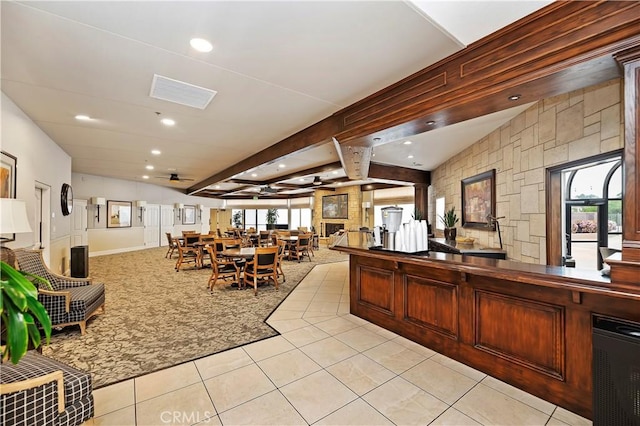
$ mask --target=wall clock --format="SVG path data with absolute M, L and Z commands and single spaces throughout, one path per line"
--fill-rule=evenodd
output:
M 61 207 L 63 216 L 67 216 L 72 213 L 73 205 L 73 191 L 71 186 L 67 183 L 63 183 L 61 191 Z

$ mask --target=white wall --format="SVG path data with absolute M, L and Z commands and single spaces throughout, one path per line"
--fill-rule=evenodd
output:
M 26 201 L 30 224 L 34 229 L 35 189 L 35 181 L 43 183 L 51 188 L 50 206 L 51 210 L 50 224 L 51 236 L 51 246 L 45 248 L 50 258 L 49 265 L 55 272 L 63 272 L 68 264 L 70 243 L 71 216 L 63 216 L 61 211 L 60 196 L 61 187 L 63 183 L 71 183 L 71 158 L 32 121 L 16 105 L 9 97 L 2 93 L 1 98 L 1 133 L 0 145 L 1 149 L 17 158 L 17 180 L 16 197 Z M 16 234 L 16 241 L 8 243 L 8 247 L 14 248 L 32 246 L 34 239 L 34 234 Z M 63 257 L 68 260 L 63 267 Z
M 194 206 L 200 204 L 204 206 L 205 212 L 212 208 L 220 208 L 223 204 L 222 200 L 187 195 L 175 189 L 142 182 L 131 181 L 79 173 L 72 173 L 72 182 L 75 199 L 84 199 L 89 202 L 87 208 L 89 235 L 89 249 L 92 256 L 140 249 L 144 248 L 144 235 L 143 226 L 139 218 L 139 211 L 135 206 L 135 200 L 145 200 L 148 204 L 171 205 L 178 203 Z M 100 207 L 100 222 L 96 220 L 97 211 L 95 206 L 90 204 L 91 197 L 102 197 L 107 200 L 128 201 L 133 202 L 132 221 L 132 228 L 107 228 L 107 210 L 105 205 Z M 205 222 L 203 227 L 200 214 L 196 211 L 196 225 L 181 225 L 181 219 L 176 212 L 173 217 L 174 223 L 173 233 L 180 234 L 183 229 L 193 229 L 208 228 L 208 216 L 203 213 L 202 218 Z

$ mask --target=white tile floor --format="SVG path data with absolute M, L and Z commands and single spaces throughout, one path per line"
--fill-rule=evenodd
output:
M 282 335 L 93 391 L 96 410 L 93 425 L 152 425 L 213 424 L 286 425 L 290 424 L 347 425 L 419 424 L 428 425 L 590 425 L 590 421 L 522 391 L 359 318 L 349 314 L 348 262 L 316 266 L 267 321 Z

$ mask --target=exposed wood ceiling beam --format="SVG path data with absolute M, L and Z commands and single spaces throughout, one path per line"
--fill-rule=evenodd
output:
M 190 194 L 256 166 L 285 157 L 295 152 L 330 142 L 335 137 L 341 144 L 369 146 L 378 145 L 518 105 L 563 93 L 621 76 L 612 56 L 640 42 L 640 2 L 608 1 L 587 2 L 555 2 L 473 44 L 465 49 L 390 86 L 281 141 L 187 189 Z M 507 99 L 510 94 L 521 94 L 521 98 L 515 101 Z M 386 179 L 394 179 L 385 172 Z
M 393 180 L 394 181 L 409 182 L 419 184 L 430 184 L 430 172 L 398 166 L 390 166 L 372 162 L 371 161 L 369 169 L 369 177 L 373 179 Z
M 253 155 L 202 181 L 195 184 L 186 190 L 186 193 L 191 194 L 208 186 L 219 182 L 225 180 L 234 175 L 258 166 L 270 161 L 274 161 L 285 157 L 295 152 L 306 150 L 323 144 L 331 142 L 331 135 L 336 134 L 340 129 L 340 123 L 336 116 L 331 116 L 320 121 Z

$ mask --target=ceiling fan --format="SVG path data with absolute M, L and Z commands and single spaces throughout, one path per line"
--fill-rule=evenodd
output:
M 156 178 L 164 179 L 168 179 L 171 182 L 178 183 L 176 182 L 194 181 L 194 179 L 190 178 L 182 178 L 176 173 L 171 173 L 168 177 L 166 176 L 156 176 Z
M 273 188 L 269 185 L 265 185 L 265 186 L 260 187 L 260 194 L 275 194 L 279 191 L 277 189 Z

